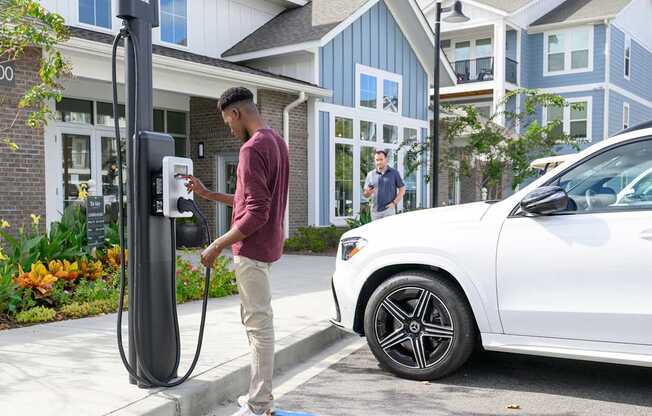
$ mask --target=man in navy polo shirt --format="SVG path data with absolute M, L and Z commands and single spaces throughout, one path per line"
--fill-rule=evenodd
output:
M 386 150 L 375 150 L 375 169 L 367 174 L 363 191 L 363 195 L 367 198 L 373 197 L 371 215 L 373 220 L 384 218 L 396 214 L 397 207 L 403 198 L 406 192 L 404 183 L 399 172 L 395 169 L 388 165 L 388 155 Z

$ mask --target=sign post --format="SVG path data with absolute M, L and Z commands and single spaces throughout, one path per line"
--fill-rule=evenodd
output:
M 87 232 L 88 244 L 90 249 L 96 249 L 104 247 L 105 233 L 104 210 L 104 196 L 88 196 L 86 202 Z

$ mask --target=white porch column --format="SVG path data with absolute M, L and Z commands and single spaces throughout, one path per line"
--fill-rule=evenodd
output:
M 494 111 L 501 111 L 504 109 L 499 107 L 499 103 L 505 98 L 505 88 L 506 84 L 505 79 L 506 73 L 505 69 L 506 61 L 506 25 L 504 19 L 494 24 L 493 48 L 494 50 L 494 80 L 493 103 Z M 496 122 L 502 125 L 506 124 L 504 115 L 495 118 Z

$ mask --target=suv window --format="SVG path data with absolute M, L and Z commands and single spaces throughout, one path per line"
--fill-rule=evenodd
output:
M 652 140 L 644 140 L 637 142 L 623 145 L 609 150 L 595 157 L 590 159 L 556 179 L 552 184 L 562 187 L 567 193 L 571 200 L 568 210 L 582 212 L 620 210 L 631 208 L 647 208 L 652 209 Z

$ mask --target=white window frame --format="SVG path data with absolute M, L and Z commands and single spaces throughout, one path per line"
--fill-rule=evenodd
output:
M 165 14 L 159 6 L 159 19 L 160 25 L 157 30 L 158 30 L 159 44 L 173 48 L 184 50 L 190 50 L 191 38 L 190 12 L 190 5 L 189 3 L 193 0 L 186 0 L 186 36 L 187 44 L 185 45 L 167 41 L 162 38 L 162 14 Z
M 389 72 L 365 66 L 360 64 L 356 64 L 355 91 L 355 108 L 358 109 L 368 111 L 374 111 L 381 114 L 392 115 L 402 115 L 403 107 L 403 79 L 402 75 Z M 376 108 L 365 107 L 360 105 L 361 91 L 361 76 L 362 74 L 374 77 L 376 78 L 376 86 L 377 90 L 376 95 Z M 398 112 L 392 112 L 384 110 L 383 107 L 384 81 L 386 80 L 396 82 L 398 83 L 398 97 L 399 99 Z
M 632 59 L 632 47 L 631 36 L 625 35 L 624 49 L 623 51 L 624 55 L 624 59 L 623 64 L 624 62 L 623 73 L 624 77 L 627 81 L 631 79 Z M 627 52 L 629 49 L 629 57 Z
M 623 104 L 623 116 L 622 121 L 623 129 L 627 129 L 631 126 L 630 121 L 631 116 L 629 103 L 625 102 Z M 627 115 L 627 117 L 624 116 Z
M 96 25 L 83 22 L 81 20 L 80 14 L 81 0 L 78 0 L 76 10 L 77 22 L 80 27 L 89 29 L 95 31 L 111 34 L 113 34 L 114 18 L 114 4 L 113 0 L 109 0 L 110 4 L 111 13 L 109 19 L 110 27 L 106 28 L 106 27 Z M 95 22 L 97 19 L 95 15 Z M 91 0 L 95 2 L 97 0 Z
M 329 126 L 330 135 L 329 190 L 329 217 L 330 223 L 339 226 L 345 226 L 348 216 L 335 216 L 336 197 L 335 192 L 335 144 L 347 144 L 353 146 L 353 217 L 357 216 L 360 211 L 361 193 L 359 186 L 361 178 L 360 171 L 360 150 L 362 146 L 368 146 L 375 142 L 360 141 L 360 121 L 368 121 L 376 123 L 376 148 L 388 149 L 395 152 L 404 142 L 404 128 L 417 129 L 417 138 L 420 142 L 424 140 L 422 129 L 429 129 L 429 121 L 406 118 L 399 114 L 365 108 L 353 108 L 319 102 L 318 111 L 330 112 Z M 335 118 L 347 118 L 353 120 L 353 140 L 335 137 Z M 398 144 L 384 143 L 382 124 L 398 126 L 399 132 Z M 422 189 L 422 183 L 421 178 L 424 171 L 424 166 L 420 166 L 417 172 L 417 202 L 419 206 L 422 199 L 422 192 L 427 192 L 427 189 Z M 402 175 L 405 149 L 393 155 L 397 158 L 397 165 Z M 403 206 L 402 201 L 397 209 L 402 210 Z
M 578 26 L 571 28 L 544 32 L 543 61 L 543 76 L 553 76 L 591 72 L 593 71 L 594 49 L 594 26 Z M 572 33 L 580 30 L 587 30 L 589 35 L 588 62 L 588 67 L 586 68 L 571 69 L 572 52 L 570 38 Z M 564 35 L 564 69 L 559 71 L 548 71 L 548 61 L 549 37 L 555 35 Z
M 566 100 L 569 105 L 563 108 L 563 117 L 562 121 L 563 131 L 566 134 L 570 134 L 570 123 L 571 107 L 573 103 L 586 102 L 587 108 L 587 137 L 578 139 L 579 142 L 586 143 L 592 143 L 592 120 L 593 116 L 592 111 L 592 105 L 593 97 L 589 96 L 585 97 L 579 97 L 567 98 Z M 548 109 L 546 106 L 543 110 L 543 124 L 544 126 L 548 124 Z

